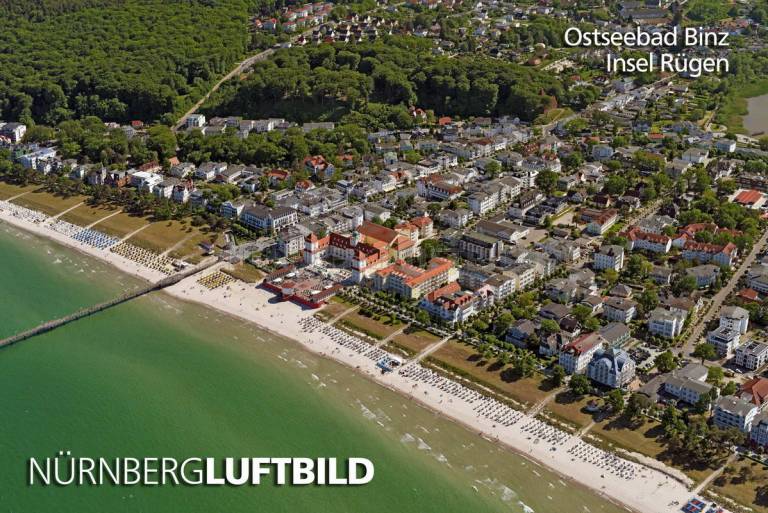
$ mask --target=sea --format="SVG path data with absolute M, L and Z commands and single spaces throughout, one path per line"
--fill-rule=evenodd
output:
M 163 293 L 155 293 L 0 350 L 0 512 L 16 513 L 223 512 L 401 512 L 426 513 L 431 512 L 618 513 L 625 510 L 397 394 L 370 381 L 348 368 L 305 351 L 299 344 L 201 306 L 184 303 Z M 268 482 L 259 486 L 28 486 L 28 460 L 54 457 L 60 451 L 70 451 L 74 457 L 106 458 L 129 457 L 290 457 L 369 458 L 376 468 L 373 482 L 362 486 L 278 486 Z M 137 287 L 140 282 L 91 257 L 0 223 L 0 339 Z

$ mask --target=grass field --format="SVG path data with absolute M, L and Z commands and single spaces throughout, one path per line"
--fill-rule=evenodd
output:
M 232 266 L 230 268 L 222 269 L 222 271 L 239 280 L 249 283 L 259 283 L 263 277 L 263 273 L 251 264 L 243 262 Z
M 198 231 L 198 233 L 192 237 L 183 241 L 179 246 L 169 253 L 170 257 L 179 259 L 183 259 L 191 263 L 198 263 L 204 257 L 204 251 L 200 244 L 203 243 L 210 243 L 223 248 L 224 240 L 223 234 L 217 233 L 206 233 Z
M 392 341 L 398 346 L 402 347 L 409 351 L 416 353 L 421 352 L 430 345 L 440 340 L 440 338 L 426 331 L 419 329 L 407 329 L 405 332 L 394 337 Z
M 60 218 L 63 220 L 84 227 L 88 226 L 118 211 L 116 207 L 106 205 L 100 206 L 82 205 L 65 214 Z
M 381 320 L 376 320 L 371 317 L 364 316 L 355 311 L 345 316 L 336 323 L 346 326 L 350 329 L 364 333 L 376 339 L 380 340 L 385 338 L 402 328 L 402 324 L 397 324 L 393 325 L 385 324 L 390 319 L 387 317 L 382 317 Z
M 748 459 L 740 459 L 729 466 L 726 472 L 714 481 L 710 488 L 716 494 L 730 498 L 758 513 L 768 513 L 768 489 L 761 494 L 757 492 L 760 487 L 768 485 L 768 468 L 758 463 Z
M 390 353 L 406 358 L 410 358 L 416 355 L 418 353 L 411 349 L 396 343 L 391 340 L 383 346 L 384 350 Z
M 84 201 L 88 197 L 82 196 L 74 196 L 68 197 L 58 196 L 45 192 L 39 192 L 35 191 L 13 200 L 13 203 L 50 215 L 56 215 Z
M 589 397 L 576 398 L 567 390 L 558 394 L 554 399 L 547 404 L 546 409 L 557 417 L 579 427 L 584 427 L 591 423 L 593 419 L 593 415 L 584 411 L 589 401 Z
M 694 464 L 689 458 L 669 450 L 663 436 L 663 429 L 658 422 L 648 420 L 636 426 L 629 425 L 624 417 L 598 422 L 589 433 L 597 436 L 614 445 L 628 450 L 649 456 L 681 470 L 697 483 L 702 481 L 723 463 L 714 461 L 708 465 Z
M 40 187 L 36 185 L 19 186 L 0 181 L 0 200 L 7 200 L 7 199 L 22 193 L 32 191 Z
M 122 212 L 97 224 L 93 228 L 116 237 L 122 238 L 140 228 L 149 224 L 149 222 L 146 218 L 133 216 Z
M 338 297 L 333 297 L 330 302 L 315 315 L 323 321 L 331 320 L 354 306 L 352 303 L 349 303 Z
M 500 366 L 496 361 L 488 362 L 484 361 L 470 345 L 454 341 L 450 341 L 429 356 L 429 360 L 439 365 L 442 361 L 451 368 L 459 370 L 466 377 L 500 392 L 521 403 L 531 406 L 546 397 L 550 390 L 548 386 L 538 374 L 528 378 L 515 379 L 511 374 L 509 367 Z
M 161 254 L 189 236 L 193 236 L 198 230 L 184 223 L 174 220 L 172 221 L 162 221 L 153 223 L 148 227 L 126 241 L 135 245 Z

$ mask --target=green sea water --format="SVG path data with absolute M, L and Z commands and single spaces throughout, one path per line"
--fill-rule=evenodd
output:
M 374 512 L 593 512 L 618 513 L 621 509 L 527 461 L 369 381 L 349 369 L 305 352 L 299 345 L 207 309 L 178 301 L 164 294 L 153 294 L 0 351 L 0 512 Z M 78 457 L 251 457 L 255 456 L 366 457 L 374 462 L 377 474 L 371 484 L 360 487 L 279 487 L 270 485 L 237 487 L 43 487 L 26 485 L 28 457 L 53 457 L 58 450 L 69 450 Z M 117 294 L 139 283 L 92 259 L 0 223 L 0 338 Z

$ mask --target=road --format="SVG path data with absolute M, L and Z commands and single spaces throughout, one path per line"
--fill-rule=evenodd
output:
M 702 335 L 702 331 L 720 310 L 723 302 L 733 291 L 746 271 L 750 268 L 755 259 L 765 246 L 768 241 L 768 231 L 766 231 L 752 249 L 732 276 L 728 283 L 717 292 L 713 298 L 708 312 L 697 321 L 684 345 L 683 350 L 684 355 L 691 353 Z
M 196 112 L 221 85 L 235 76 L 240 74 L 249 69 L 256 62 L 264 60 L 272 55 L 275 50 L 271 48 L 246 58 L 235 66 L 230 72 L 219 80 L 195 105 L 182 116 L 173 128 L 174 131 L 177 131 L 186 124 L 188 117 Z

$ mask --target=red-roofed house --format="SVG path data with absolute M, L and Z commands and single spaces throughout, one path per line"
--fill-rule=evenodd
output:
M 709 244 L 692 241 L 685 241 L 681 257 L 687 260 L 696 260 L 702 263 L 712 262 L 721 265 L 730 267 L 737 256 L 738 250 L 735 244 L 731 243 L 724 245 Z
M 431 316 L 439 318 L 449 323 L 463 322 L 476 312 L 477 299 L 471 292 L 462 292 L 459 284 L 455 281 L 450 283 L 425 295 L 421 300 L 419 306 L 428 312 Z
M 410 222 L 411 224 L 416 226 L 419 230 L 419 237 L 422 239 L 432 238 L 434 226 L 433 220 L 429 216 L 425 214 L 424 216 L 411 219 Z
M 651 233 L 643 231 L 637 227 L 633 227 L 623 234 L 628 240 L 628 248 L 630 251 L 638 249 L 659 253 L 666 253 L 670 251 L 672 242 L 671 238 L 665 235 Z
M 562 365 L 568 374 L 581 374 L 586 372 L 587 367 L 593 356 L 603 345 L 605 341 L 597 332 L 591 332 L 583 335 L 562 347 L 559 357 L 559 364 Z
M 756 405 L 757 406 L 762 409 L 768 407 L 768 379 L 760 377 L 756 377 L 741 385 L 737 396 Z
M 433 258 L 425 270 L 408 264 L 401 260 L 378 271 L 373 275 L 374 288 L 378 290 L 386 290 L 409 299 L 416 299 L 450 282 L 455 282 L 458 278 L 458 273 L 452 261 L 444 258 Z
M 759 208 L 759 204 L 764 203 L 764 195 L 759 191 L 753 189 L 751 190 L 744 190 L 740 192 L 735 196 L 733 201 L 749 208 Z

